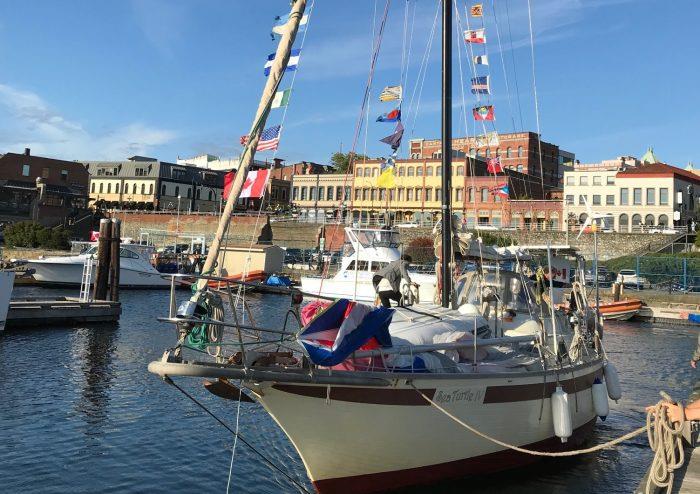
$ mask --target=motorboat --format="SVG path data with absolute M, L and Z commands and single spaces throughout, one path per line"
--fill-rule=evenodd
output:
M 374 273 L 401 257 L 399 232 L 394 229 L 345 227 L 345 243 L 339 269 L 332 277 L 316 276 L 301 276 L 301 288 L 304 293 L 336 298 L 345 298 L 365 302 L 374 302 L 376 295 L 372 280 Z M 419 273 L 409 268 L 410 280 L 419 286 L 419 301 L 432 302 L 434 297 L 437 278 L 434 274 Z
M 600 303 L 599 310 L 601 317 L 605 320 L 616 320 L 623 321 L 628 320 L 638 314 L 643 304 L 641 300 L 637 299 L 629 299 L 620 301 L 612 302 Z
M 97 243 L 91 243 L 82 253 L 68 256 L 44 256 L 27 261 L 27 268 L 34 270 L 34 279 L 41 284 L 53 286 L 81 286 L 84 270 L 87 262 L 92 262 L 94 268 L 96 264 L 97 248 Z M 119 280 L 120 288 L 168 288 L 170 283 L 166 278 L 151 265 L 150 260 L 155 250 L 153 246 L 129 243 L 120 243 L 120 273 Z

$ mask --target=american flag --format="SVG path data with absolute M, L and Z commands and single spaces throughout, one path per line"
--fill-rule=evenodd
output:
M 257 151 L 276 150 L 279 144 L 279 136 L 281 127 L 277 125 L 264 130 L 262 133 L 256 149 Z M 249 138 L 248 134 L 240 137 L 240 143 L 245 146 L 247 143 Z

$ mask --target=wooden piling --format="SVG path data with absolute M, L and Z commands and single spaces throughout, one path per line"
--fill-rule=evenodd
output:
M 93 293 L 93 300 L 106 300 L 108 287 L 109 275 L 110 248 L 111 228 L 111 223 L 110 219 L 101 219 L 100 223 L 97 258 L 96 272 Z
M 115 302 L 119 301 L 120 266 L 120 249 L 121 237 L 120 239 L 121 222 L 119 219 L 113 218 L 111 221 L 111 236 L 110 241 L 111 245 L 110 254 L 110 263 L 109 267 L 110 275 L 110 296 L 109 300 Z

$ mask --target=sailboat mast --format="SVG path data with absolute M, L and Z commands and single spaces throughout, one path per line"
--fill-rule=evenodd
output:
M 452 152 L 451 148 L 452 130 L 452 0 L 442 0 L 442 87 L 442 120 L 441 124 L 442 160 L 442 256 L 441 270 L 442 286 L 441 298 L 442 306 L 446 308 L 450 307 L 450 297 L 452 290 L 452 274 L 451 270 L 452 248 L 451 244 L 452 238 L 451 207 L 451 166 Z
M 241 192 L 243 184 L 250 166 L 253 162 L 257 146 L 271 108 L 272 102 L 289 60 L 292 47 L 306 7 L 306 0 L 294 0 L 287 24 L 279 42 L 266 84 L 249 135 L 248 143 L 240 160 L 238 169 L 215 235 L 211 245 L 201 273 L 210 273 L 215 266 L 219 255 L 220 247 Z M 207 283 L 206 279 L 199 279 L 198 291 L 203 290 Z M 193 299 L 199 295 L 195 294 Z

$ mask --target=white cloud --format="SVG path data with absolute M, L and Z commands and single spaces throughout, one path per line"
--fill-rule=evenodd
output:
M 31 148 L 33 153 L 65 159 L 123 159 L 134 154 L 147 154 L 151 148 L 171 141 L 176 135 L 169 130 L 152 127 L 140 122 L 136 122 L 101 133 L 92 132 L 78 123 L 63 117 L 35 93 L 0 84 L 0 121 L 4 122 L 0 132 L 0 151 L 13 151 L 17 152 L 25 147 Z

